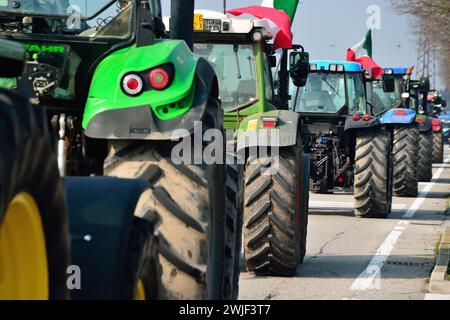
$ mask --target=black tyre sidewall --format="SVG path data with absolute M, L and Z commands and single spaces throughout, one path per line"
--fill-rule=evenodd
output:
M 0 222 L 3 218 L 9 203 L 19 193 L 25 192 L 31 195 L 39 209 L 45 237 L 49 277 L 49 299 L 69 299 L 70 295 L 66 283 L 66 272 L 70 262 L 69 249 L 69 237 L 67 207 L 64 186 L 58 170 L 56 156 L 52 149 L 44 111 L 40 108 L 31 106 L 26 99 L 4 90 L 0 90 L 0 146 L 2 161 L 0 161 Z

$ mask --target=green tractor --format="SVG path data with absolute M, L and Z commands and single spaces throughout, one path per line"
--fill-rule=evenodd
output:
M 155 299 L 159 297 L 159 269 L 156 252 L 157 242 L 154 236 L 154 228 L 158 217 L 148 213 L 143 199 L 149 187 L 145 181 L 99 177 L 61 178 L 44 109 L 38 106 L 32 106 L 27 99 L 10 90 L 0 89 L 0 211 L 0 300 L 89 299 Z M 0 76 L 14 78 L 22 75 L 25 59 L 25 49 L 21 44 L 0 39 Z
M 198 10 L 196 16 L 195 33 L 194 53 L 210 62 L 218 76 L 219 97 L 224 111 L 224 125 L 227 131 L 229 151 L 236 156 L 230 158 L 238 162 L 236 174 L 243 174 L 238 180 L 237 190 L 243 191 L 243 212 L 243 237 L 244 257 L 247 270 L 260 275 L 294 276 L 305 255 L 307 227 L 309 168 L 303 156 L 301 138 L 298 132 L 302 124 L 297 113 L 288 110 L 288 83 L 290 70 L 298 83 L 305 82 L 308 73 L 309 57 L 300 46 L 295 46 L 290 54 L 290 65 L 288 69 L 288 51 L 284 49 L 275 81 L 271 70 L 278 64 L 272 46 L 269 42 L 272 38 L 266 20 L 233 18 L 222 13 L 204 10 Z
M 149 185 L 137 202 L 141 217 L 157 217 L 159 224 L 156 233 L 159 242 L 157 264 L 162 276 L 147 274 L 146 279 L 155 278 L 160 281 L 158 298 L 173 299 L 231 299 L 237 297 L 240 242 L 238 232 L 237 197 L 225 191 L 225 158 L 220 151 L 225 144 L 216 134 L 223 132 L 223 112 L 220 105 L 218 80 L 212 67 L 206 60 L 193 55 L 191 49 L 193 44 L 194 0 L 172 0 L 171 34 L 169 38 L 162 21 L 160 0 L 104 0 L 90 1 L 88 8 L 85 1 L 64 1 L 65 7 L 61 3 L 40 5 L 38 0 L 0 2 L 0 37 L 12 39 L 24 45 L 27 51 L 27 63 L 23 75 L 4 78 L 1 84 L 29 97 L 34 109 L 41 109 L 53 131 L 54 140 L 57 147 L 59 172 L 64 176 L 104 175 L 113 177 L 144 180 Z M 107 184 L 103 183 L 104 194 L 96 193 L 82 197 L 77 195 L 78 186 L 68 187 L 69 206 L 86 198 L 90 201 L 89 208 L 96 206 L 94 195 L 107 197 L 113 202 Z M 77 257 L 90 271 L 95 252 L 84 255 L 82 249 Z M 89 228 L 89 220 L 83 223 L 71 223 L 71 227 Z M 205 137 L 212 133 L 217 138 L 208 141 Z M 86 181 L 83 188 L 89 191 L 91 182 Z M 83 210 L 69 210 L 71 214 L 76 211 L 83 215 Z M 82 242 L 92 242 L 80 235 Z M 146 291 L 145 282 L 138 287 Z M 134 268 L 140 264 L 134 259 Z M 118 237 L 117 245 L 124 242 Z M 108 209 L 99 205 L 98 210 Z

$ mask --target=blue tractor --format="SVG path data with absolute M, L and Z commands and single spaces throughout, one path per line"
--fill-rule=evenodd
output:
M 310 74 L 305 87 L 299 88 L 291 85 L 291 108 L 295 111 L 300 113 L 303 125 L 301 134 L 305 153 L 310 154 L 311 191 L 317 193 L 328 193 L 337 188 L 354 189 L 355 215 L 361 217 L 386 218 L 391 211 L 392 201 L 392 169 L 391 144 L 392 136 L 390 131 L 380 125 L 379 119 L 367 99 L 365 85 L 365 72 L 359 63 L 350 62 L 317 60 L 310 63 Z
M 373 79 L 367 82 L 367 88 L 368 98 L 374 110 L 375 114 L 379 115 L 380 123 L 391 132 L 392 138 L 393 168 L 393 194 L 396 196 L 405 197 L 409 196 L 413 197 L 417 196 L 419 179 L 417 170 L 418 162 L 418 152 L 419 132 L 415 122 L 416 114 L 414 110 L 405 108 L 402 99 L 402 94 L 404 91 L 404 77 L 409 71 L 405 68 L 396 68 L 394 69 L 386 69 L 383 79 Z
M 418 193 L 418 181 L 429 182 L 432 177 L 433 147 L 433 140 L 432 121 L 426 99 L 429 89 L 429 81 L 425 77 L 419 81 L 411 79 L 412 68 L 386 68 L 381 82 L 375 80 L 373 89 L 382 102 L 384 110 L 380 120 L 381 124 L 392 126 L 394 138 L 393 150 L 394 154 L 394 195 L 416 197 Z

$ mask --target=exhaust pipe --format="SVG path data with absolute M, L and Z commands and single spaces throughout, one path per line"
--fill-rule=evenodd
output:
M 194 36 L 193 30 L 194 22 L 194 0 L 172 0 L 171 3 L 170 35 L 171 39 L 184 40 L 190 49 L 193 50 Z

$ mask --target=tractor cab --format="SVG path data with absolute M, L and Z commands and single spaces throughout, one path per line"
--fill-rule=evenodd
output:
M 363 70 L 360 64 L 352 62 L 328 61 L 319 60 L 310 62 L 310 73 L 306 85 L 302 88 L 293 88 L 291 83 L 291 94 L 294 97 L 291 102 L 291 107 L 294 111 L 298 112 L 308 121 L 317 118 L 326 119 L 324 118 L 333 119 L 344 118 L 347 116 L 360 115 L 361 119 L 363 115 L 370 115 L 366 99 L 366 94 L 364 85 Z
M 411 81 L 410 77 L 412 72 L 412 68 L 385 68 L 382 79 L 374 79 L 372 82 L 372 90 L 374 94 L 374 98 L 371 102 L 377 111 L 382 125 L 388 124 L 403 124 L 405 125 L 413 123 L 417 113 L 414 107 L 415 101 L 411 97 L 412 94 L 414 97 L 414 92 L 411 92 Z
M 238 129 L 244 118 L 257 114 L 283 109 L 279 106 L 288 98 L 287 92 L 281 99 L 279 86 L 283 81 L 275 80 L 279 77 L 271 70 L 277 66 L 277 59 L 271 43 L 273 39 L 275 30 L 267 19 L 248 19 L 238 18 L 219 12 L 207 10 L 196 10 L 194 18 L 194 54 L 209 61 L 218 76 L 219 95 L 225 114 L 225 129 Z M 280 71 L 287 83 L 289 77 L 286 64 Z M 170 19 L 165 16 L 164 21 L 167 30 L 170 26 Z M 306 80 L 307 75 L 303 73 L 298 76 Z M 293 50 L 297 51 L 302 48 L 298 46 L 293 46 Z
M 240 123 L 246 116 L 267 110 L 276 109 L 272 104 L 274 93 L 271 67 L 275 67 L 274 57 L 270 55 L 272 47 L 266 43 L 272 38 L 267 20 L 233 18 L 223 13 L 207 10 L 196 10 L 194 17 L 194 53 L 198 56 L 205 58 L 213 67 L 218 77 L 219 95 L 225 114 L 225 128 L 237 129 Z M 169 18 L 164 17 L 164 24 L 169 28 Z
M 84 105 L 88 95 L 89 83 L 96 66 L 101 58 L 117 50 L 128 46 L 137 40 L 138 29 L 137 24 L 132 22 L 136 19 L 139 0 L 97 0 L 88 2 L 77 0 L 49 1 L 26 0 L 18 1 L 6 0 L 0 2 L 0 38 L 6 38 L 19 42 L 26 47 L 28 64 L 23 77 L 18 79 L 0 79 L 0 86 L 10 89 L 15 89 L 32 98 L 32 102 L 36 104 L 42 102 L 49 109 L 79 108 Z M 159 10 L 156 5 L 156 1 L 151 1 L 152 5 L 146 10 L 140 10 L 139 18 L 143 19 L 152 16 L 156 19 Z M 156 34 L 160 34 L 164 31 L 155 23 L 151 25 L 151 35 L 144 41 L 153 41 Z

